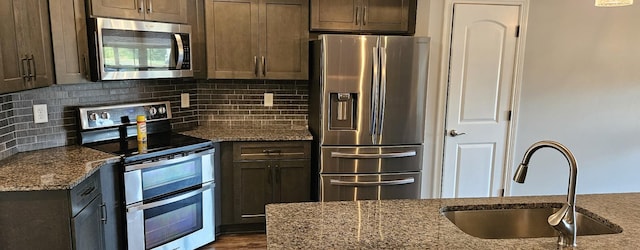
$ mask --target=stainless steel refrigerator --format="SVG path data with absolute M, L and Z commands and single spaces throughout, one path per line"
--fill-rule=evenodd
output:
M 347 200 L 419 198 L 423 150 L 429 41 L 426 37 L 359 35 L 320 35 L 318 40 L 311 42 L 311 73 L 309 101 L 309 127 L 314 137 L 313 160 L 316 175 L 312 179 L 316 197 L 322 201 Z

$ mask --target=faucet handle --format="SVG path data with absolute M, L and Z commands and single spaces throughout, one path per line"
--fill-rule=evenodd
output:
M 563 246 L 571 246 L 575 247 L 577 245 L 576 240 L 577 234 L 577 230 L 575 218 L 575 207 L 566 203 L 556 212 L 548 217 L 548 222 L 554 229 L 560 233 L 558 240 L 558 245 Z

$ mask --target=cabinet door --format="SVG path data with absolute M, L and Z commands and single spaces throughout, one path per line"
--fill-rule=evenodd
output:
M 0 29 L 3 35 L 0 39 L 0 62 L 1 66 L 0 75 L 0 79 L 2 79 L 2 85 L 0 92 L 9 92 L 51 85 L 53 81 L 53 72 L 49 18 L 48 2 L 45 0 L 22 0 L 20 1 L 3 1 L 0 4 L 0 22 L 1 20 Z M 32 77 L 26 78 L 27 74 Z
M 29 51 L 31 69 L 35 78 L 33 78 L 29 81 L 27 81 L 27 88 L 31 88 L 44 87 L 53 84 L 53 64 L 50 29 L 48 1 L 46 0 L 25 0 L 27 6 L 26 10 L 28 15 L 27 16 L 28 29 L 26 31 L 29 37 L 28 45 Z
M 118 164 L 108 164 L 101 167 L 99 172 L 100 178 L 100 187 L 102 199 L 102 204 L 105 214 L 103 214 L 105 220 L 103 224 L 105 244 L 105 249 L 111 250 L 114 249 L 124 249 L 124 227 L 123 222 L 124 220 L 123 211 L 125 211 L 124 204 L 122 197 L 123 190 L 121 185 L 122 181 L 122 174 Z
M 100 195 L 99 195 L 77 215 L 72 220 L 73 227 L 72 229 L 74 245 L 74 249 L 78 250 L 87 249 L 92 249 L 99 250 L 104 249 L 103 227 L 101 205 L 102 199 Z
M 91 15 L 94 16 L 107 17 L 143 20 L 145 15 L 145 0 L 91 0 Z
M 187 23 L 187 0 L 146 0 L 146 13 L 145 20 L 168 22 L 177 23 Z
M 12 92 L 24 89 L 23 66 L 21 63 L 25 52 L 20 51 L 20 44 L 25 42 L 22 32 L 16 32 L 18 26 L 22 21 L 25 10 L 15 7 L 25 7 L 26 3 L 20 0 L 14 1 L 5 1 L 0 1 L 0 35 L 0 62 L 0 93 Z
M 310 160 L 297 160 L 295 161 L 281 161 L 273 163 L 275 170 L 275 185 L 273 185 L 274 201 L 277 202 L 301 202 L 310 201 Z
M 206 45 L 205 40 L 206 38 L 205 33 L 204 4 L 204 0 L 187 0 L 188 18 L 188 22 L 192 27 L 192 31 L 191 42 L 192 46 L 191 51 L 192 51 L 191 64 L 194 74 L 194 78 L 201 79 L 206 79 Z
M 83 83 L 90 82 L 89 62 L 88 53 L 88 43 L 86 25 L 85 0 L 49 0 L 49 4 L 51 25 L 51 32 L 55 65 L 56 84 L 79 83 Z
M 262 77 L 269 79 L 297 79 L 304 80 L 308 79 L 308 1 L 304 0 L 262 0 L 260 7 L 260 57 L 262 72 Z
M 258 64 L 258 0 L 206 0 L 205 9 L 207 60 L 208 78 L 245 79 L 250 79 L 257 78 L 259 73 Z
M 408 32 L 409 26 L 410 4 L 416 5 L 415 0 L 362 0 L 365 1 L 362 14 L 362 23 L 361 30 L 366 31 L 378 31 L 401 32 Z
M 361 0 L 311 0 L 311 30 L 316 30 L 320 31 L 324 30 L 339 31 L 350 31 L 359 29 L 361 8 L 360 3 Z M 398 0 L 389 0 L 393 2 Z
M 256 223 L 265 221 L 265 205 L 272 202 L 272 196 L 271 187 L 273 180 L 272 167 L 266 162 L 242 162 L 238 163 L 234 163 L 234 209 L 236 222 L 241 223 Z

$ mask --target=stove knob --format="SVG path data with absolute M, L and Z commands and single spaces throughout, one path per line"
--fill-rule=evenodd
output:
M 91 113 L 89 116 L 89 120 L 92 121 L 96 121 L 98 119 L 98 115 L 95 113 Z
M 102 119 L 108 119 L 106 120 L 110 119 L 110 114 L 107 112 L 102 112 L 101 115 L 100 115 Z
M 149 110 L 149 112 L 151 116 L 155 116 L 157 113 L 157 109 L 155 107 L 151 107 Z
M 158 108 L 159 113 L 161 114 L 165 114 L 166 112 L 166 108 L 163 106 L 162 106 Z

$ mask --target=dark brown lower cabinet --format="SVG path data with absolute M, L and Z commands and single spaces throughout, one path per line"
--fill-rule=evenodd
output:
M 83 210 L 72 219 L 72 229 L 73 235 L 74 249 L 80 250 L 83 249 L 89 249 L 100 250 L 105 249 L 104 229 L 102 225 L 103 215 L 102 196 L 99 195 L 91 201 Z
M 95 250 L 110 249 L 121 249 L 118 245 L 121 240 L 115 226 L 111 226 L 119 215 L 113 213 L 107 206 L 116 202 L 108 193 L 105 198 L 102 194 L 101 172 L 98 171 L 70 190 L 19 191 L 11 192 L 0 192 L 0 249 L 74 249 L 79 250 L 90 249 Z M 110 187 L 111 183 L 104 183 L 104 187 Z M 106 171 L 114 169 L 110 166 Z
M 222 233 L 229 232 L 243 232 L 264 230 L 265 216 L 265 205 L 270 203 L 299 202 L 310 201 L 310 141 L 285 141 L 283 142 L 236 142 L 223 144 L 222 163 L 222 175 L 221 186 L 223 207 L 222 212 Z M 223 151 L 226 149 L 234 151 L 232 153 Z M 233 180 L 229 184 L 228 180 Z

